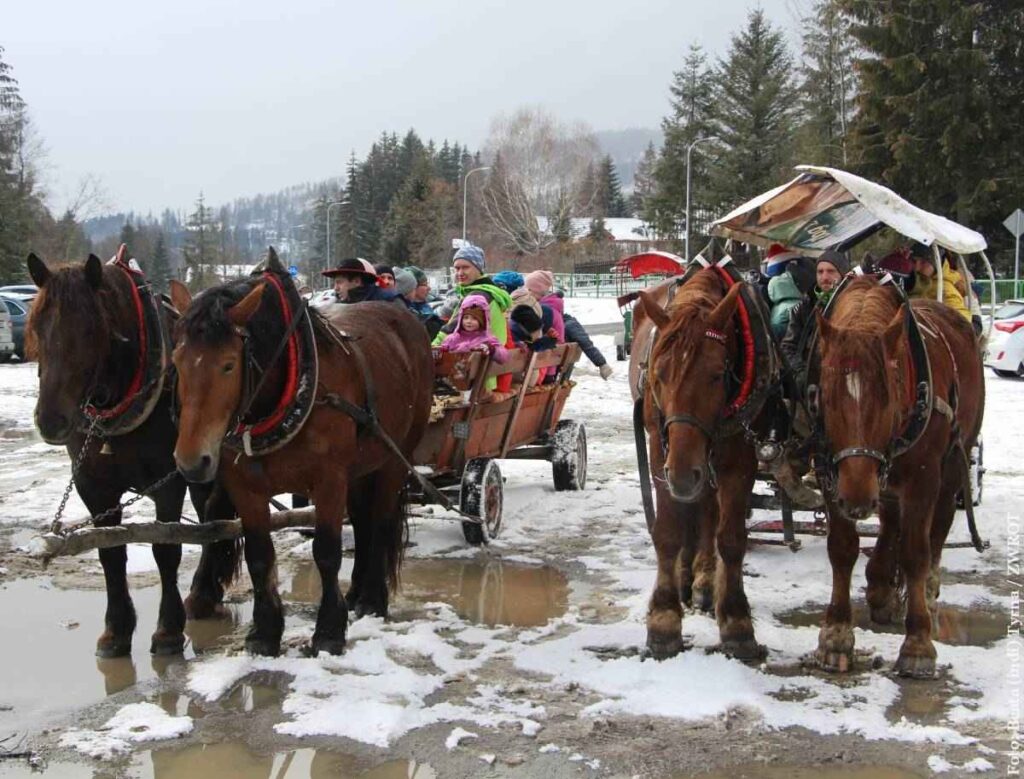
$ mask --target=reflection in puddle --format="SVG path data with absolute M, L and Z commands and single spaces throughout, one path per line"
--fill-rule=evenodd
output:
M 163 677 L 183 662 L 182 656 L 152 657 L 149 652 L 149 640 L 156 623 L 160 594 L 160 587 L 132 588 L 132 595 L 138 617 L 138 626 L 134 637 L 132 656 L 107 659 L 95 658 L 95 641 L 102 631 L 106 597 L 102 590 L 66 590 L 53 587 L 46 579 L 24 579 L 5 582 L 0 588 L 0 622 L 4 627 L 4 662 L 0 664 L 0 704 L 11 709 L 0 709 L 0 733 L 28 730 L 54 715 L 123 691 L 140 682 Z M 191 658 L 197 652 L 217 647 L 220 640 L 233 632 L 240 618 L 241 609 L 230 608 L 228 618 L 187 623 L 186 632 L 190 639 L 183 658 Z M 26 669 L 47 669 L 45 673 L 27 673 Z M 74 630 L 64 626 L 72 621 L 79 624 Z
M 730 768 L 728 772 L 680 775 L 675 779 L 919 779 L 919 774 L 900 768 L 888 766 L 833 767 L 813 766 L 759 766 L 738 766 Z
M 967 608 L 940 604 L 938 608 L 938 630 L 932 636 L 934 640 L 951 645 L 989 646 L 1005 637 L 1008 624 L 1007 615 L 997 610 L 975 607 Z M 779 621 L 785 625 L 799 627 L 817 627 L 821 625 L 825 611 L 824 607 L 807 608 L 780 614 Z M 854 603 L 856 626 L 861 629 L 881 633 L 904 634 L 904 627 L 901 621 L 891 625 L 878 625 L 870 621 L 870 614 L 865 603 Z
M 259 755 L 238 744 L 211 744 L 176 750 L 157 750 L 141 755 L 134 761 L 131 775 L 140 779 L 293 779 L 343 779 L 359 777 L 363 779 L 436 779 L 436 774 L 429 766 L 408 761 L 391 761 L 368 771 L 358 769 L 356 761 L 350 756 L 323 750 L 303 749 L 290 752 Z
M 564 615 L 568 601 L 568 582 L 564 575 L 554 568 L 491 561 L 411 559 L 403 564 L 401 588 L 393 606 L 397 617 L 401 611 L 414 609 L 424 603 L 438 601 L 448 603 L 463 619 L 488 626 L 503 625 L 526 627 L 542 626 L 550 619 Z M 319 573 L 313 561 L 304 561 L 297 566 L 290 583 L 282 592 L 282 597 L 288 600 L 306 603 L 319 603 L 321 588 Z

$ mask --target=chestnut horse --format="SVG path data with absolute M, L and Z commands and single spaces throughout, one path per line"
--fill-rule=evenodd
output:
M 873 620 L 887 624 L 892 617 L 898 566 L 906 591 L 906 633 L 895 668 L 900 675 L 930 678 L 935 672 L 936 652 L 931 639 L 932 619 L 939 588 L 940 555 L 955 514 L 958 493 L 967 485 L 966 451 L 975 443 L 982 424 L 985 390 L 980 356 L 971 325 L 951 308 L 935 301 L 915 300 L 909 304 L 920 329 L 930 364 L 932 388 L 931 414 L 919 438 L 902 451 L 894 445 L 914 412 L 915 386 L 924 377 L 912 377 L 906 304 L 894 286 L 867 277 L 849 281 L 834 302 L 827 319 L 818 314 L 819 333 L 815 356 L 820 365 L 820 409 L 827 471 L 825 479 L 829 517 L 828 550 L 833 572 L 833 591 L 819 636 L 816 659 L 826 669 L 843 670 L 852 666 L 854 639 L 850 591 L 851 572 L 858 556 L 858 538 L 855 521 L 878 509 L 881 525 L 879 539 L 867 567 L 867 599 Z
M 736 282 L 726 293 L 717 270 L 703 268 L 678 289 L 669 302 L 671 282 L 639 294 L 630 369 L 634 401 L 643 398 L 643 421 L 649 441 L 649 458 L 656 491 L 656 518 L 651 532 L 657 556 L 657 577 L 647 614 L 647 647 L 655 658 L 669 657 L 682 650 L 682 604 L 692 600 L 707 610 L 713 596 L 722 652 L 749 661 L 763 656 L 764 650 L 756 641 L 741 576 L 746 544 L 746 511 L 758 466 L 753 446 L 741 432 L 725 433 L 722 423 L 727 403 L 730 376 L 739 354 L 734 318 L 742 285 Z M 640 386 L 643 367 L 647 370 L 645 386 Z
M 93 434 L 86 448 L 88 420 L 84 410 L 87 405 L 113 411 L 128 399 L 134 377 L 140 373 L 140 326 L 131 272 L 90 256 L 83 265 L 71 265 L 52 271 L 38 258 L 30 254 L 27 263 L 31 277 L 39 289 L 25 330 L 29 356 L 38 360 L 39 394 L 35 411 L 35 424 L 46 443 L 65 445 L 73 463 L 79 463 L 74 474 L 76 490 L 92 516 L 117 508 L 126 490 L 141 491 L 173 471 L 176 430 L 171 414 L 171 393 L 167 382 L 145 419 L 130 431 L 108 437 Z M 240 556 L 236 542 L 225 541 L 205 547 L 188 600 L 183 604 L 176 581 L 181 555 L 181 545 L 153 545 L 153 554 L 160 573 L 162 593 L 156 630 L 152 636 L 151 653 L 171 654 L 183 651 L 186 614 L 192 618 L 212 616 L 235 573 Z M 103 658 L 130 654 L 136 618 L 126 579 L 126 547 L 120 546 L 98 551 L 106 580 L 107 602 L 104 633 L 98 638 L 96 653 Z M 182 479 L 174 478 L 153 493 L 158 522 L 179 522 L 186 486 Z M 201 519 L 231 518 L 234 512 L 223 493 L 211 495 L 213 485 L 195 485 L 190 488 L 192 502 Z M 161 327 L 169 344 L 172 312 L 160 306 Z M 122 513 L 116 509 L 95 524 L 100 526 L 119 525 Z
M 291 492 L 310 496 L 317 512 L 312 554 L 321 576 L 322 596 L 310 649 L 340 654 L 344 647 L 350 606 L 359 614 L 387 615 L 389 591 L 396 586 L 407 532 L 405 466 L 370 425 L 361 425 L 330 398 L 343 397 L 351 408 L 377 406 L 380 427 L 409 460 L 426 427 L 431 402 L 433 362 L 426 330 L 401 304 L 369 302 L 343 307 L 330 321 L 347 335 L 344 339 L 317 314 L 302 308 L 296 316 L 311 316 L 319 362 L 317 401 L 301 429 L 284 445 L 259 457 L 221 445 L 242 410 L 247 364 L 245 344 L 264 377 L 249 407 L 254 418 L 266 418 L 282 397 L 288 372 L 283 360 L 275 360 L 287 328 L 279 294 L 263 294 L 268 282 L 253 278 L 210 288 L 193 300 L 183 285 L 172 282 L 172 299 L 184 314 L 173 359 L 178 371 L 178 394 L 181 410 L 175 460 L 187 480 L 206 481 L 219 474 L 242 519 L 246 560 L 254 589 L 254 618 L 245 644 L 252 653 L 275 655 L 279 650 L 284 620 L 275 574 L 275 554 L 269 526 L 269 501 L 274 494 Z M 338 577 L 341 561 L 341 527 L 347 513 L 355 533 L 355 564 L 347 599 L 340 596 Z M 273 253 L 267 268 L 280 271 Z M 281 283 L 291 285 L 285 273 Z

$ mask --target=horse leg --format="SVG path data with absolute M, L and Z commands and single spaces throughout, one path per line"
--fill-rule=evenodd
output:
M 156 631 L 152 635 L 150 652 L 155 655 L 171 655 L 183 652 L 185 643 L 184 630 L 186 615 L 178 587 L 177 575 L 182 554 L 181 544 L 154 544 L 151 549 L 161 577 L 161 597 Z M 180 522 L 185 490 L 183 480 L 176 479 L 159 491 L 155 497 L 157 522 Z
M 859 538 L 855 523 L 842 515 L 833 506 L 828 506 L 828 527 L 827 548 L 833 576 L 832 594 L 819 635 L 819 641 L 815 656 L 816 663 L 825 670 L 844 673 L 852 669 L 854 657 L 854 633 L 850 592 L 852 572 L 859 553 Z
M 699 527 L 697 523 L 684 523 L 683 530 L 683 543 L 677 562 L 677 573 L 680 589 L 679 595 L 682 605 L 693 608 L 693 593 L 696 555 L 697 551 Z
M 252 583 L 254 596 L 253 623 L 247 634 L 245 644 L 247 650 L 253 654 L 275 656 L 279 653 L 284 624 L 283 606 L 278 592 L 275 551 L 269 525 L 269 503 L 265 497 L 246 495 L 241 499 L 237 495 L 234 502 L 242 518 L 245 556 Z
M 240 562 L 241 540 L 226 540 L 204 545 L 199 564 L 194 574 L 189 593 L 184 602 L 187 616 L 191 619 L 203 619 L 226 616 L 222 604 L 225 591 L 237 574 Z M 215 482 L 211 484 L 189 484 L 189 490 L 192 502 L 202 522 L 230 519 L 234 518 L 235 510 L 223 487 Z
M 714 592 L 717 560 L 716 556 L 715 539 L 718 522 L 718 511 L 714 496 L 710 494 L 701 499 L 699 513 L 697 520 L 697 546 L 692 565 L 693 574 L 692 601 L 693 607 L 709 614 L 714 608 Z
M 657 491 L 657 518 L 652 533 L 657 559 L 657 573 L 655 586 L 649 602 L 647 617 L 647 649 L 655 659 L 666 659 L 679 653 L 684 647 L 682 636 L 682 605 L 680 599 L 680 585 L 677 575 L 677 561 L 683 546 L 686 523 L 696 523 L 693 508 L 679 504 L 672 500 L 662 488 Z
M 900 590 L 897 586 L 897 554 L 899 537 L 900 517 L 899 501 L 894 498 L 882 498 L 879 507 L 880 531 L 873 551 L 866 566 L 866 597 L 872 621 L 878 624 L 890 624 L 897 619 L 902 612 L 902 602 Z
M 370 501 L 370 524 L 361 537 L 369 536 L 369 546 L 367 555 L 361 558 L 361 574 L 358 586 L 358 595 L 354 606 L 357 616 L 369 614 L 381 617 L 387 617 L 389 604 L 389 592 L 397 588 L 399 570 L 404 550 L 407 524 L 406 503 L 406 484 L 408 477 L 404 467 L 399 463 L 390 463 L 377 471 Z
M 957 494 L 963 486 L 960 465 L 955 461 L 956 453 L 951 453 L 944 462 L 939 494 L 934 511 L 930 534 L 930 568 L 926 584 L 926 600 L 932 618 L 933 630 L 937 630 L 938 609 L 937 602 L 940 590 L 940 567 L 943 548 L 955 517 Z
M 136 613 L 128 589 L 126 573 L 127 550 L 124 545 L 99 550 L 99 556 L 104 573 L 107 599 L 107 604 L 104 621 L 105 629 L 97 641 L 96 656 L 108 658 L 131 655 L 132 635 L 136 626 Z M 90 513 L 94 516 L 117 506 L 123 493 L 119 490 L 104 489 L 84 478 L 80 478 L 77 486 L 79 494 Z M 122 513 L 119 509 L 107 517 L 96 522 L 97 527 L 115 526 L 121 523 Z
M 905 620 L 906 635 L 898 656 L 895 668 L 899 675 L 917 678 L 932 678 L 935 672 L 936 651 L 931 640 L 931 619 L 926 594 L 928 577 L 931 571 L 931 531 L 938 500 L 938 473 L 932 472 L 929 479 L 924 473 L 917 483 L 921 485 L 937 485 L 930 493 L 917 492 L 911 497 L 908 491 L 901 508 L 902 520 L 900 547 L 900 563 L 907 589 L 907 612 Z
M 352 528 L 354 541 L 353 566 L 349 588 L 346 594 L 346 602 L 349 609 L 355 611 L 361 597 L 362 585 L 368 565 L 367 561 L 372 539 L 372 501 L 375 493 L 374 476 L 364 478 L 352 485 L 348 492 L 348 510 L 349 522 Z
M 345 646 L 348 617 L 348 607 L 340 591 L 338 576 L 342 560 L 341 534 L 343 519 L 347 501 L 347 480 L 340 474 L 337 480 L 321 480 L 312 495 L 316 511 L 316 523 L 313 544 L 313 557 L 321 577 L 322 593 L 314 632 L 311 643 L 311 649 L 314 654 L 324 651 L 330 654 L 341 654 Z
M 720 633 L 720 647 L 725 654 L 746 661 L 763 659 L 766 655 L 766 648 L 756 642 L 749 607 L 743 584 L 743 564 L 747 541 L 746 519 L 748 495 L 752 492 L 756 463 L 751 452 L 744 463 L 729 463 L 727 468 L 719 469 L 722 474 L 717 492 L 718 510 L 717 545 L 718 561 L 715 585 L 715 611 Z

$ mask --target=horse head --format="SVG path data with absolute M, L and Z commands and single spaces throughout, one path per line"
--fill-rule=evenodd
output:
M 176 328 L 176 344 L 172 357 L 177 373 L 177 398 L 180 405 L 178 433 L 174 456 L 179 470 L 187 480 L 195 482 L 211 481 L 216 475 L 222 442 L 243 401 L 246 352 L 246 340 L 250 337 L 248 326 L 260 308 L 265 284 L 244 282 L 217 287 L 206 291 L 194 301 L 185 286 L 173 280 L 170 287 L 172 301 L 182 316 Z
M 673 499 L 683 502 L 696 502 L 715 478 L 712 463 L 714 442 L 728 403 L 727 380 L 737 349 L 731 320 L 737 307 L 741 284 L 735 284 L 724 295 L 715 272 L 708 269 L 697 274 L 679 290 L 667 311 L 645 292 L 640 294 L 641 307 L 660 332 L 649 359 L 648 371 L 650 396 L 656 411 L 664 455 L 664 480 Z
M 31 277 L 39 289 L 26 328 L 26 352 L 38 361 L 39 393 L 34 416 L 36 425 L 45 442 L 64 445 L 73 432 L 84 405 L 89 402 L 102 404 L 118 395 L 125 375 L 133 369 L 137 361 L 133 350 L 125 347 L 138 343 L 133 327 L 129 283 L 121 271 L 103 265 L 95 255 L 90 255 L 85 263 L 65 266 L 53 271 L 36 254 L 29 254 L 27 265 Z
M 878 287 L 873 280 L 866 279 L 850 286 L 837 301 L 832 319 L 826 319 L 817 311 L 820 365 L 820 412 L 830 458 L 829 469 L 836 472 L 833 497 L 839 510 L 851 519 L 864 519 L 875 510 L 888 473 L 891 444 L 898 434 L 904 400 L 900 385 L 901 355 L 906 351 L 905 326 L 906 313 L 885 288 Z

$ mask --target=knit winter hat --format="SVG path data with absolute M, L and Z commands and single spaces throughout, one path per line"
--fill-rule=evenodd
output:
M 485 257 L 482 249 L 472 244 L 467 244 L 458 249 L 452 259 L 453 264 L 460 259 L 471 263 L 483 274 L 485 267 Z
M 850 263 L 847 257 L 838 251 L 830 249 L 822 253 L 817 260 L 816 266 L 822 263 L 826 263 L 830 264 L 839 272 L 841 276 L 845 276 L 850 270 Z
M 481 330 L 485 328 L 487 323 L 485 311 L 480 307 L 475 305 L 463 309 L 461 314 L 460 323 L 460 328 L 465 319 L 473 319 L 477 321 Z
M 405 269 L 414 275 L 414 277 L 418 286 L 428 282 L 428 278 L 423 270 L 416 266 L 409 266 Z
M 415 275 L 408 269 L 396 269 L 394 275 L 396 285 L 395 290 L 399 295 L 407 296 L 413 292 L 418 284 Z
M 785 268 L 787 263 L 801 256 L 799 253 L 786 249 L 782 244 L 775 243 L 770 246 L 767 252 L 765 262 L 765 275 L 769 278 L 779 275 Z
M 507 270 L 494 274 L 491 278 L 495 284 L 510 293 L 522 288 L 525 282 L 523 275 L 515 271 Z
M 382 263 L 375 265 L 375 269 L 378 276 L 386 274 L 391 275 L 394 279 L 395 273 L 394 269 L 392 266 Z
M 552 272 L 547 270 L 538 270 L 528 274 L 525 278 L 525 286 L 535 297 L 539 298 L 548 294 L 551 290 L 554 284 L 554 276 Z
M 522 306 L 533 309 L 538 316 L 542 316 L 542 311 L 541 306 L 534 295 L 524 286 L 522 286 L 514 291 L 511 296 L 512 300 L 512 309 Z

